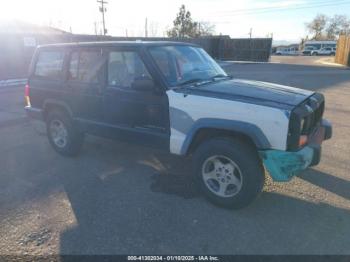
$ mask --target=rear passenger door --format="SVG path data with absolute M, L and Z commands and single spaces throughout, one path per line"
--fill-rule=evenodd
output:
M 67 77 L 67 81 L 65 86 L 68 91 L 67 100 L 75 118 L 87 129 L 90 129 L 102 122 L 103 117 L 102 113 L 103 91 L 105 83 L 105 65 L 106 60 L 101 48 L 73 48 L 70 53 L 70 58 L 68 64 Z

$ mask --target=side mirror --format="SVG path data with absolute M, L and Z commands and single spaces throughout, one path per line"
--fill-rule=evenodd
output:
M 132 89 L 134 89 L 140 91 L 151 91 L 155 89 L 155 84 L 153 80 L 153 79 L 146 77 L 144 78 L 137 78 L 133 81 L 132 85 Z

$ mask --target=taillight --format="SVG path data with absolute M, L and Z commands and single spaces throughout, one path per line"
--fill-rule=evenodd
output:
M 30 89 L 29 84 L 26 84 L 25 87 L 25 96 L 28 96 L 29 98 L 29 93 Z
M 26 106 L 31 106 L 30 101 L 30 89 L 29 84 L 26 84 L 25 87 L 25 102 Z

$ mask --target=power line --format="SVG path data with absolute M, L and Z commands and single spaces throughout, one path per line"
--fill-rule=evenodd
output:
M 275 11 L 286 10 L 310 8 L 326 6 L 331 6 L 336 5 L 347 4 L 350 2 L 346 0 L 334 1 L 328 1 L 330 0 L 316 3 L 311 3 L 299 5 L 291 6 L 268 7 L 262 8 L 258 8 L 242 9 L 227 11 L 221 11 L 221 13 L 240 14 L 246 14 L 264 12 L 270 12 Z
M 304 3 L 289 5 L 272 6 L 268 7 L 257 7 L 241 9 L 230 10 L 220 11 L 218 12 L 224 13 L 241 12 L 260 11 L 271 10 L 283 8 L 292 8 L 293 6 L 296 7 L 301 7 L 311 5 L 315 5 L 333 3 L 333 4 L 339 2 L 346 1 L 344 0 L 338 0 L 334 1 L 328 0 L 322 0 L 324 1 L 320 1 L 314 2 Z M 287 1 L 286 3 L 288 3 Z
M 350 4 L 350 1 L 346 0 L 343 0 L 339 1 L 327 1 L 311 4 L 299 5 L 297 6 L 281 7 L 259 8 L 243 9 L 227 11 L 222 11 L 214 13 L 210 13 L 212 14 L 216 14 L 216 17 L 220 12 L 220 16 L 242 15 L 262 14 L 265 13 L 279 11 L 285 11 L 296 10 L 313 8 L 320 7 L 325 7 L 330 6 L 341 5 Z

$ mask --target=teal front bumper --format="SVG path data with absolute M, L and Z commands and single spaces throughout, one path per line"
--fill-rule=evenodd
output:
M 258 152 L 263 161 L 265 167 L 273 179 L 275 181 L 282 182 L 289 181 L 293 177 L 310 166 L 316 165 L 320 162 L 321 154 L 321 143 L 325 140 L 330 139 L 332 135 L 332 128 L 331 124 L 327 121 L 323 119 L 322 123 L 318 129 L 310 139 L 310 143 L 300 150 L 295 152 L 276 150 L 262 150 Z
M 317 159 L 319 159 L 320 153 L 320 147 L 315 147 L 307 146 L 300 150 L 301 151 L 292 152 L 276 150 L 271 150 L 259 151 L 260 156 L 262 159 L 265 167 L 273 179 L 274 181 L 283 182 L 289 181 L 293 177 L 313 164 L 317 164 Z

